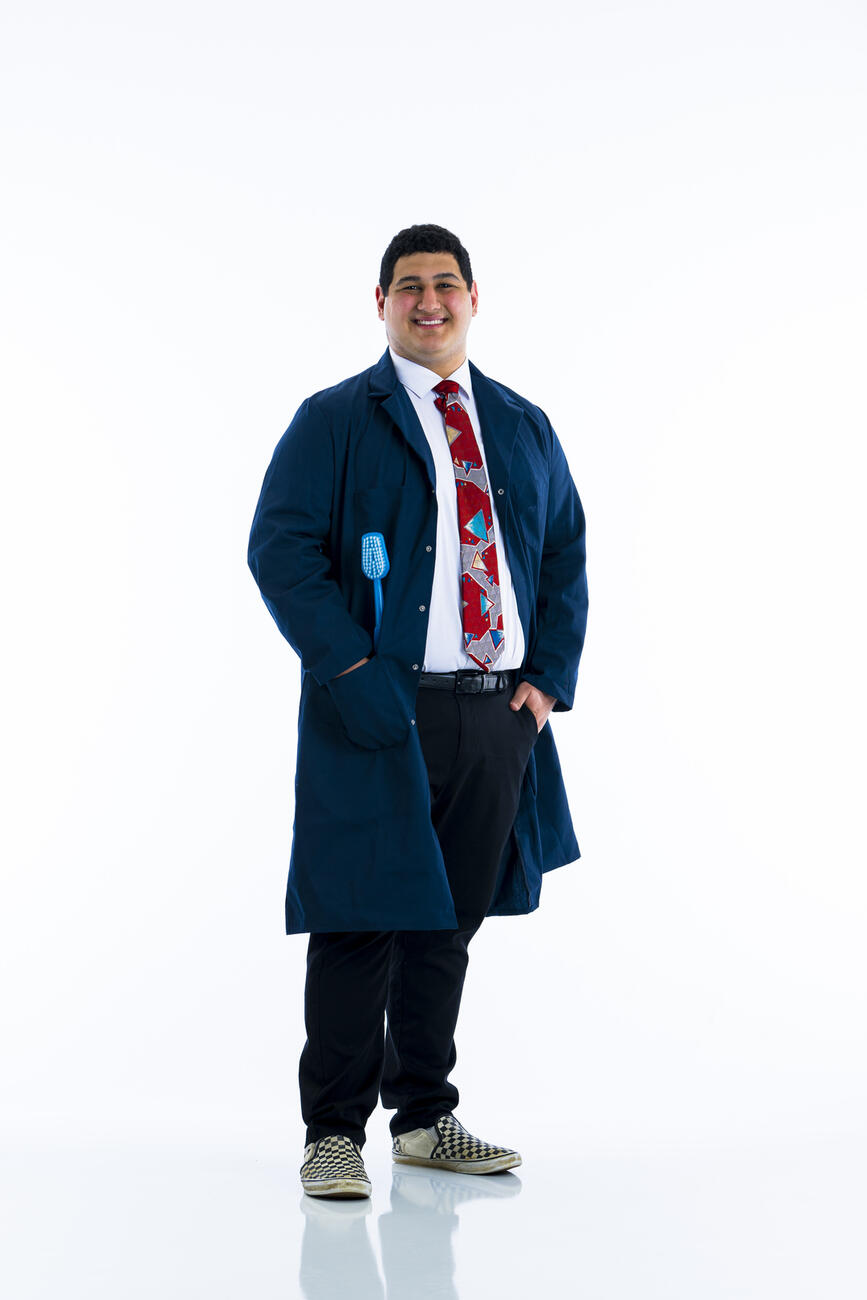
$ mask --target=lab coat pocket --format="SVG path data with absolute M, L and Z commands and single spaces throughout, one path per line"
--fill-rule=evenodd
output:
M 353 504 L 355 527 L 360 555 L 360 538 L 367 532 L 378 532 L 382 533 L 389 551 L 394 540 L 395 528 L 402 497 L 402 488 L 397 485 L 382 485 L 355 490 L 353 494 Z
M 328 680 L 326 686 L 335 705 L 348 738 L 355 744 L 366 749 L 377 749 L 397 744 L 405 740 L 411 724 L 402 698 L 395 687 L 384 657 L 375 654 L 369 661 L 350 671 Z
M 394 485 L 382 485 L 355 490 L 353 497 L 353 531 L 357 570 L 361 571 L 361 539 L 366 533 L 375 532 L 382 534 L 390 567 L 397 551 L 396 535 L 401 498 L 401 487 Z M 355 618 L 373 637 L 376 621 L 375 585 L 373 579 L 366 579 L 363 585 L 360 604 L 356 607 Z M 381 590 L 383 602 L 383 613 L 391 616 L 390 581 L 388 573 L 381 581 Z

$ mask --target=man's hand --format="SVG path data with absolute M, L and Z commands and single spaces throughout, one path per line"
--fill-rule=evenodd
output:
M 366 657 L 364 658 L 337 675 L 338 677 L 344 675 L 365 663 L 368 662 L 370 657 Z
M 537 733 L 544 726 L 554 706 L 556 699 L 528 682 L 522 681 L 518 685 L 509 705 L 516 712 L 526 702 L 527 706 L 535 716 L 537 724 Z

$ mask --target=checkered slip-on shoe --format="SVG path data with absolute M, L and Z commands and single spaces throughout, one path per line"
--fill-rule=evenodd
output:
M 522 1165 L 521 1157 L 516 1151 L 487 1143 L 470 1134 L 453 1115 L 448 1113 L 441 1116 L 432 1127 L 416 1129 L 393 1138 L 393 1159 L 395 1163 L 427 1166 L 461 1173 L 484 1174 L 510 1169 Z
M 338 1198 L 365 1197 L 371 1195 L 371 1184 L 366 1173 L 359 1146 L 345 1135 L 329 1135 L 305 1146 L 304 1161 L 300 1170 L 302 1186 L 307 1195 Z

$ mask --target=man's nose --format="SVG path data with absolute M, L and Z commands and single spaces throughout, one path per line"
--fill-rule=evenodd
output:
M 438 310 L 440 306 L 436 289 L 432 284 L 424 288 L 421 299 L 419 303 L 419 309 L 427 313 L 432 314 Z

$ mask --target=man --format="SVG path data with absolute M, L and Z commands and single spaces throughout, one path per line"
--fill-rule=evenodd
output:
M 361 1157 L 366 1123 L 379 1097 L 390 1110 L 394 1161 L 484 1174 L 521 1164 L 518 1152 L 474 1138 L 453 1115 L 459 1092 L 447 1079 L 456 1061 L 454 1039 L 470 941 L 486 915 L 525 914 L 538 905 L 542 873 L 579 857 L 548 714 L 571 709 L 588 611 L 583 510 L 558 440 L 544 412 L 468 363 L 465 340 L 479 300 L 468 254 L 456 236 L 436 225 L 416 225 L 396 234 L 383 257 L 375 299 L 389 345 L 377 365 L 304 401 L 272 456 L 253 521 L 247 560 L 267 606 L 302 663 L 293 837 L 286 902 L 286 933 L 309 933 L 305 1006 L 306 1039 L 299 1070 L 302 1114 L 307 1127 L 301 1185 L 313 1196 L 369 1195 L 370 1186 Z M 389 568 L 375 584 L 361 545 L 368 534 L 382 534 Z

